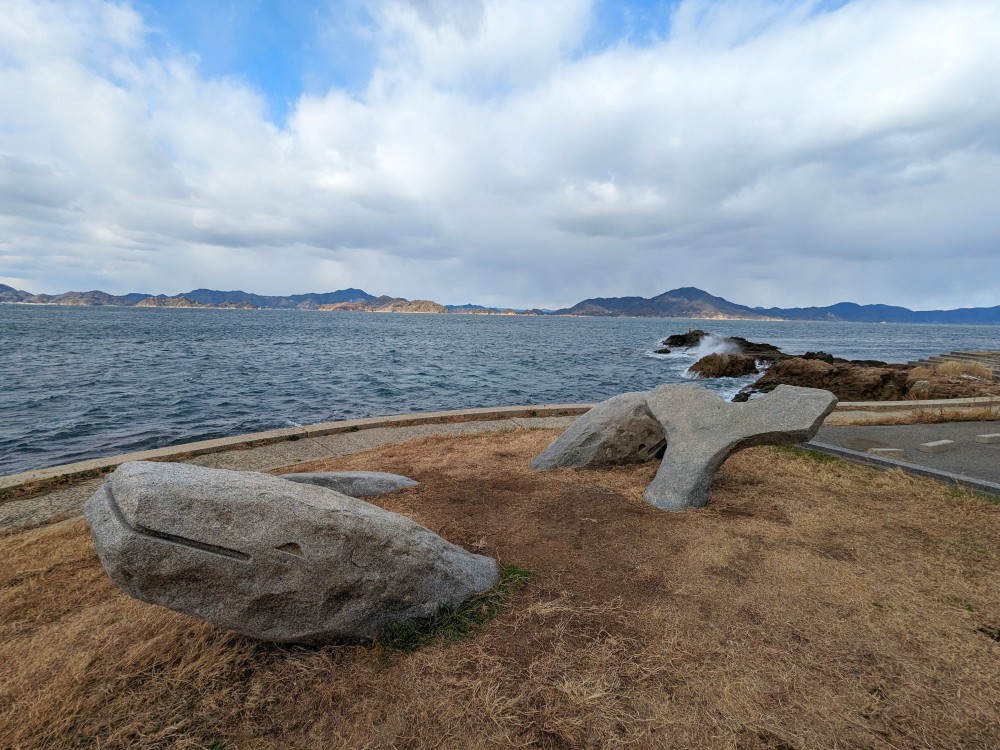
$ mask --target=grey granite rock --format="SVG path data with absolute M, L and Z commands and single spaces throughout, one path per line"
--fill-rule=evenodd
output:
M 354 498 L 372 497 L 415 486 L 419 483 L 402 475 L 381 472 L 359 471 L 344 471 L 342 472 L 313 472 L 293 473 L 278 475 L 281 479 L 295 482 L 315 485 L 336 491 Z
M 454 605 L 493 585 L 499 577 L 496 561 L 463 550 L 407 518 L 334 491 L 266 475 L 205 468 L 184 464 L 134 462 L 121 465 L 85 505 L 100 560 L 112 579 L 130 596 L 201 618 L 216 625 L 265 640 L 289 643 L 351 642 L 372 637 L 389 624 L 432 614 L 442 604 Z
M 715 393 L 696 385 L 672 384 L 657 387 L 647 395 L 649 410 L 663 426 L 667 437 L 667 449 L 655 478 L 644 492 L 644 500 L 659 508 L 673 511 L 707 504 L 709 486 L 717 469 L 734 452 L 748 447 L 770 444 L 790 444 L 809 440 L 816 434 L 824 419 L 836 407 L 837 399 L 833 394 L 824 390 L 781 385 L 762 398 L 742 403 L 728 403 Z
M 592 468 L 648 461 L 656 457 L 665 444 L 663 429 L 650 413 L 646 405 L 646 393 L 634 392 L 620 395 L 598 404 L 581 416 L 530 463 L 533 469 L 544 470 L 559 468 Z

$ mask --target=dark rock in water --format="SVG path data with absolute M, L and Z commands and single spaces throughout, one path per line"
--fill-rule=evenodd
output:
M 833 364 L 817 359 L 790 358 L 775 363 L 752 387 L 758 391 L 765 386 L 775 386 L 780 384 L 828 390 L 836 395 L 838 399 L 848 401 L 878 401 L 903 399 L 907 390 L 907 367 L 869 367 L 850 364 Z
M 829 364 L 847 364 L 865 367 L 878 367 L 885 368 L 902 367 L 903 365 L 889 363 L 878 360 L 850 360 L 834 356 L 826 352 L 820 351 L 815 352 L 807 352 L 802 355 L 786 355 L 786 359 L 796 357 L 808 360 L 817 360 L 825 362 Z
M 698 345 L 704 337 L 708 336 L 709 332 L 697 329 L 684 334 L 677 334 L 669 336 L 661 342 L 665 347 L 690 348 Z
M 699 360 L 689 368 L 689 372 L 700 378 L 740 377 L 759 373 L 754 356 L 739 354 L 709 354 Z
M 832 365 L 837 359 L 830 354 L 822 351 L 816 352 L 807 352 L 802 355 L 802 359 L 813 360 L 819 360 Z M 838 360 L 842 362 L 845 360 Z
M 736 345 L 740 354 L 751 355 L 757 359 L 771 362 L 788 357 L 776 347 L 770 344 L 752 342 L 742 337 L 726 337 L 726 341 L 730 342 Z
M 877 360 L 840 360 L 840 363 L 846 363 L 863 367 L 886 368 L 896 368 L 905 367 L 905 365 L 895 364 Z
M 927 368 L 912 372 L 913 365 L 893 364 L 877 360 L 846 360 L 822 351 L 808 352 L 802 355 L 787 355 L 771 344 L 752 342 L 742 337 L 712 337 L 722 345 L 728 345 L 729 353 L 714 353 L 701 358 L 689 369 L 692 374 L 700 378 L 739 377 L 758 372 L 757 362 L 765 363 L 771 368 L 754 383 L 744 388 L 732 398 L 732 402 L 742 403 L 772 391 L 780 384 L 828 390 L 844 401 L 878 401 L 912 399 L 941 399 L 1000 395 L 1000 385 L 967 378 L 941 375 Z M 711 333 L 701 330 L 694 330 L 684 334 L 677 334 L 664 339 L 663 343 L 669 346 L 689 348 L 699 345 Z
M 834 393 L 839 399 L 847 401 L 880 401 L 942 399 L 1000 395 L 1000 384 L 938 374 L 930 369 L 870 360 L 847 361 L 834 359 L 833 363 L 817 358 L 794 357 L 775 362 L 763 376 L 734 397 L 733 401 L 744 401 L 755 393 L 764 393 L 780 384 L 826 389 Z
M 133 462 L 120 465 L 84 507 L 101 563 L 115 583 L 135 598 L 204 619 L 212 624 L 269 641 L 312 644 L 370 639 L 388 625 L 434 614 L 442 604 L 455 605 L 492 586 L 499 577 L 495 560 L 467 552 L 407 518 L 335 491 L 263 474 L 203 468 L 186 464 Z
M 664 348 L 666 347 L 655 350 L 656 355 L 657 354 L 667 354 L 671 353 L 671 349 L 667 348 Z
M 770 344 L 752 342 L 742 337 L 723 337 L 718 337 L 720 343 L 727 344 L 738 354 L 749 355 L 759 360 L 774 361 L 788 356 L 783 353 L 776 347 Z M 685 348 L 692 348 L 698 346 L 704 338 L 713 335 L 708 332 L 699 329 L 683 334 L 670 335 L 660 343 L 666 347 Z

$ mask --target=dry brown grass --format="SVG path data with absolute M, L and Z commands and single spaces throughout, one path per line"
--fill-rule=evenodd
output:
M 993 372 L 991 368 L 980 362 L 970 361 L 949 360 L 935 365 L 936 372 L 940 375 L 955 377 L 967 376 L 992 382 Z
M 377 469 L 415 476 L 422 486 L 383 498 L 385 507 L 406 513 L 452 541 L 534 570 L 536 576 L 518 590 L 507 611 L 466 641 L 440 643 L 387 662 L 372 648 L 286 648 L 263 645 L 122 595 L 103 574 L 81 519 L 0 539 L 4 565 L 0 574 L 0 748 L 510 748 L 727 748 L 772 749 L 1000 748 L 1000 646 L 990 629 L 1000 625 L 1000 508 L 965 493 L 913 478 L 764 448 L 739 453 L 722 466 L 707 509 L 669 515 L 642 504 L 641 493 L 655 465 L 605 471 L 531 473 L 526 463 L 555 433 L 520 431 L 479 437 L 439 438 L 383 448 L 308 468 Z
M 972 408 L 922 408 L 899 414 L 886 413 L 883 418 L 877 419 L 877 423 L 887 425 L 898 424 L 943 423 L 973 421 L 993 421 L 1000 418 L 1000 399 Z

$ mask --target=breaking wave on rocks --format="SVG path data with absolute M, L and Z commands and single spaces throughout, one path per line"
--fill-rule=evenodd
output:
M 675 382 L 692 381 L 709 389 L 717 391 L 725 399 L 729 400 L 743 388 L 756 380 L 760 375 L 754 375 L 737 378 L 726 377 L 722 378 L 704 379 L 699 378 L 690 372 L 691 366 L 701 358 L 713 353 L 724 354 L 737 352 L 737 346 L 720 336 L 712 334 L 703 338 L 698 346 L 687 349 L 675 349 L 665 354 L 658 353 L 653 349 L 644 350 L 644 356 L 660 360 L 665 364 L 664 374 L 669 377 L 663 382 Z M 763 370 L 758 362 L 758 369 Z

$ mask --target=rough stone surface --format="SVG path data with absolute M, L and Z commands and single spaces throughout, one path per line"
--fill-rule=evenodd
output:
M 713 353 L 702 357 L 689 368 L 689 372 L 699 378 L 742 377 L 747 375 L 759 373 L 755 357 L 750 355 L 738 354 Z
M 805 357 L 794 357 L 776 361 L 771 368 L 749 387 L 749 391 L 759 391 L 766 387 L 782 384 L 829 390 L 840 399 L 847 401 L 882 401 L 946 399 L 1000 395 L 1000 384 L 978 379 L 943 375 L 929 368 L 862 360 L 846 361 L 834 359 L 832 363 L 821 359 L 809 359 Z
M 926 379 L 918 379 L 913 381 L 906 395 L 910 400 L 926 400 L 930 398 L 933 391 L 930 381 Z
M 651 415 L 646 405 L 646 393 L 634 392 L 620 395 L 598 404 L 581 416 L 538 456 L 531 463 L 532 469 L 545 470 L 560 468 L 593 468 L 649 461 L 656 457 L 664 447 L 665 441 L 662 427 Z
M 717 469 L 731 453 L 748 447 L 769 444 L 789 444 L 809 440 L 815 435 L 824 419 L 835 407 L 838 399 L 829 391 L 780 385 L 765 397 L 744 403 L 728 403 L 715 393 L 696 385 L 671 384 L 658 387 L 649 393 L 646 400 L 650 411 L 663 426 L 667 437 L 667 448 L 656 476 L 644 493 L 646 501 L 663 510 L 680 510 L 690 507 L 701 507 L 707 503 L 709 486 Z
M 832 391 L 838 398 L 849 401 L 867 401 L 902 400 L 907 392 L 907 368 L 902 366 L 867 367 L 850 363 L 830 363 L 817 359 L 791 358 L 775 363 L 752 387 L 758 388 L 783 384 Z
M 306 484 L 310 484 L 330 489 L 355 498 L 372 497 L 415 486 L 419 483 L 402 475 L 380 472 L 358 471 L 346 471 L 344 472 L 312 472 L 281 474 L 279 477 L 286 480 Z
M 293 643 L 349 642 L 372 637 L 389 624 L 432 614 L 442 604 L 454 605 L 493 585 L 499 576 L 495 560 L 464 551 L 407 518 L 334 491 L 267 475 L 203 468 L 185 464 L 134 462 L 121 465 L 84 507 L 100 559 L 113 581 L 133 597 L 201 618 L 216 625 L 270 641 Z

